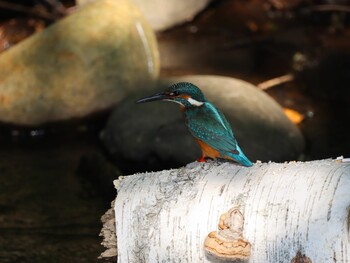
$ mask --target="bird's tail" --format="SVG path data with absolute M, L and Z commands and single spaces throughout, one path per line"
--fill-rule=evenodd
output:
M 240 163 L 244 166 L 249 167 L 253 165 L 253 164 L 245 155 L 238 145 L 235 147 L 237 147 L 237 151 L 240 153 L 236 154 L 230 153 L 227 155 L 232 158 L 236 161 Z

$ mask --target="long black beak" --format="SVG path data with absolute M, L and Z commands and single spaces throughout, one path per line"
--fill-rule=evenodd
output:
M 136 103 L 144 103 L 148 102 L 164 100 L 165 99 L 169 99 L 169 96 L 164 93 L 160 93 L 156 94 L 142 98 L 136 101 Z

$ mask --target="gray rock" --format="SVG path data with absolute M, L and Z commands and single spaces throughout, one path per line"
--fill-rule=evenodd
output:
M 169 80 L 163 80 L 158 87 L 146 93 L 158 92 L 170 84 L 175 82 L 186 81 L 193 83 L 202 89 L 208 99 L 216 105 L 226 116 L 234 131 L 240 146 L 249 158 L 253 161 L 259 160 L 264 161 L 281 161 L 297 159 L 303 150 L 304 140 L 298 128 L 290 122 L 283 112 L 281 107 L 269 96 L 251 84 L 244 81 L 228 77 L 199 75 L 195 76 L 176 77 Z M 145 95 L 144 91 L 136 94 L 126 100 L 114 110 L 103 132 L 102 140 L 109 152 L 116 156 L 116 161 L 127 160 L 132 164 L 141 165 L 130 170 L 133 171 L 139 168 L 160 169 L 186 164 L 200 157 L 200 151 L 197 144 L 185 127 L 178 105 L 164 102 L 156 102 L 145 104 L 135 105 L 133 101 Z
M 135 6 L 126 0 L 115 1 L 111 0 L 101 0 L 86 5 L 71 15 L 57 22 L 43 31 L 32 36 L 0 55 L 0 121 L 26 125 L 37 125 L 47 122 L 85 116 L 92 113 L 112 107 L 132 91 L 140 88 L 139 83 L 144 83 L 158 76 L 159 68 L 159 58 L 156 40 L 153 31 Z
M 200 151 L 193 138 L 189 135 L 188 131 L 183 122 L 181 114 L 178 105 L 161 102 L 150 103 L 141 105 L 135 105 L 135 101 L 141 97 L 163 89 L 163 86 L 144 91 L 138 92 L 118 105 L 113 112 L 102 134 L 102 140 L 109 153 L 113 155 L 118 166 L 122 170 L 129 173 L 147 169 L 156 170 L 174 167 L 185 164 L 193 160 L 200 155 Z

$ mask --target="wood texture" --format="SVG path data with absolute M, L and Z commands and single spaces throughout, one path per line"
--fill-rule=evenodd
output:
M 271 262 L 291 262 L 301 255 L 312 262 L 350 262 L 349 239 L 350 175 L 350 164 L 333 160 L 319 160 L 321 161 L 280 163 L 258 163 L 249 168 L 229 163 L 192 163 L 185 167 L 178 169 L 153 173 L 137 174 L 125 177 L 121 180 L 116 181 L 118 193 L 115 203 L 116 229 L 118 242 L 118 262 L 217 262 L 204 251 L 204 240 L 210 232 L 217 230 L 220 216 L 235 206 L 244 217 L 243 236 L 251 245 L 251 252 L 248 261 L 252 263 Z

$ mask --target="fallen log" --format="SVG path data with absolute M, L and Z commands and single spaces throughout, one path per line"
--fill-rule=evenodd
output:
M 350 262 L 350 163 L 346 159 L 334 160 L 328 159 L 319 161 L 278 163 L 258 163 L 249 168 L 226 162 L 192 163 L 182 168 L 158 172 L 137 174 L 123 177 L 115 181 L 118 193 L 114 206 L 104 217 L 109 219 L 104 228 L 111 228 L 115 220 L 115 233 L 108 232 L 104 244 L 109 250 L 100 258 L 109 259 L 114 258 L 115 262 L 121 263 L 146 262 L 243 262 L 259 263 L 274 262 Z

